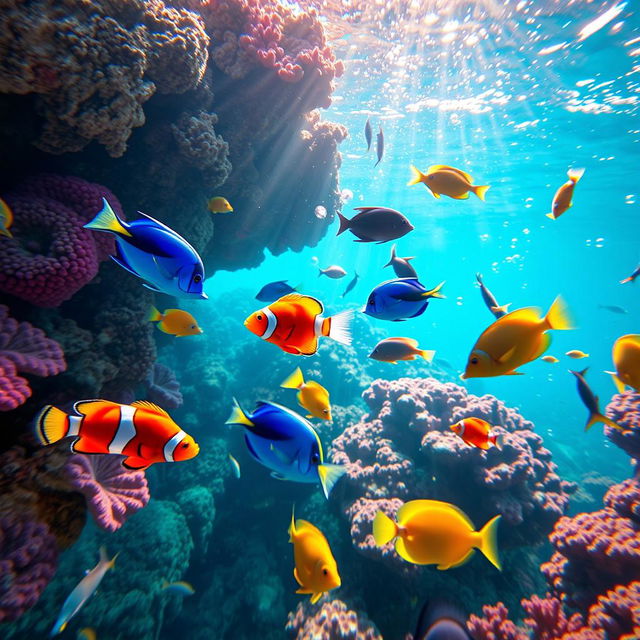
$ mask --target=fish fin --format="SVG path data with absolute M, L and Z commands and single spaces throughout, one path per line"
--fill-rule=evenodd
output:
M 342 344 L 350 345 L 352 341 L 351 330 L 351 325 L 354 313 L 352 309 L 348 309 L 337 314 L 329 318 L 329 333 L 328 337 Z
M 163 293 L 163 291 L 155 286 L 145 282 L 143 282 L 143 286 L 148 289 L 156 293 Z M 133 275 L 139 275 L 134 273 L 136 272 L 131 272 L 135 274 Z
M 490 440 L 498 450 L 502 450 L 504 446 L 505 440 L 505 435 L 501 433 L 497 434 L 494 434 L 490 435 Z
M 315 417 L 311 414 L 309 413 L 304 416 L 308 419 L 314 418 Z
M 419 352 L 421 357 L 427 361 L 428 362 L 432 362 L 436 352 L 435 350 L 420 350 Z
M 394 260 L 396 257 L 396 244 L 393 244 L 391 249 L 391 253 L 389 261 L 382 267 L 385 268 L 392 265 Z
M 373 522 L 373 535 L 376 546 L 383 546 L 389 542 L 398 535 L 398 529 L 396 523 L 382 511 L 378 511 Z
M 328 499 L 331 491 L 336 482 L 346 473 L 346 468 L 342 465 L 338 465 L 326 463 L 318 464 L 318 474 L 325 497 Z
M 172 280 L 176 278 L 176 273 L 170 272 L 164 264 L 160 260 L 158 256 L 154 255 L 153 254 L 152 259 L 158 270 L 163 276 L 169 280 Z
M 452 196 L 453 199 L 462 200 L 470 199 L 469 198 L 469 192 L 465 192 L 465 193 L 459 196 Z
M 167 411 L 161 407 L 149 401 L 145 400 L 137 400 L 133 402 L 132 401 L 131 406 L 143 408 L 165 417 L 170 417 Z
M 550 308 L 545 317 L 545 321 L 550 329 L 563 330 L 567 330 L 574 329 L 575 327 L 566 304 L 561 296 L 557 296 Z
M 160 322 L 163 318 L 163 314 L 160 313 L 158 309 L 153 306 L 151 306 L 146 316 L 146 320 L 152 322 Z
M 51 405 L 46 405 L 40 412 L 36 418 L 35 422 L 36 426 L 36 432 L 39 440 L 42 445 L 47 445 L 58 441 L 66 437 L 69 431 L 69 424 L 68 415 L 58 408 Z
M 476 550 L 472 548 L 457 562 L 452 564 L 445 568 L 449 569 L 456 568 L 462 566 L 471 560 Z M 440 567 L 437 568 L 440 569 Z
M 120 406 L 118 403 L 99 399 L 89 399 L 78 401 L 72 406 L 75 412 L 80 415 L 88 416 L 105 408 L 105 406 L 111 407 Z
M 323 313 L 324 309 L 323 303 L 311 296 L 298 293 L 289 293 L 281 298 L 275 303 L 295 303 L 303 306 L 311 313 L 315 316 Z
M 502 375 L 526 375 L 522 372 L 513 370 L 513 371 L 508 372 Z
M 395 549 L 398 555 L 408 562 L 413 563 L 415 562 L 413 558 L 409 552 L 407 548 L 404 540 L 402 537 L 398 536 L 395 541 Z
M 152 463 L 146 460 L 132 456 L 129 456 L 123 460 L 122 465 L 125 468 L 131 470 L 146 470 Z
M 292 507 L 292 513 L 291 518 L 290 525 L 288 529 L 289 538 L 289 542 L 292 543 L 294 542 L 294 538 L 296 534 L 295 517 L 295 503 Z M 302 585 L 302 582 L 298 578 L 296 569 L 294 567 L 294 575 L 299 584 Z
M 13 234 L 11 233 L 9 229 L 3 226 L 0 226 L 0 235 L 10 238 L 13 238 Z
M 484 450 L 488 450 L 490 447 L 489 442 L 482 442 L 478 444 L 474 446 L 476 446 L 481 449 Z
M 516 350 L 516 346 L 515 345 L 509 349 L 501 355 L 500 356 L 496 358 L 496 361 L 502 364 L 503 364 L 508 361 L 509 358 L 512 357 Z
M 234 405 L 230 415 L 225 424 L 235 424 L 245 426 L 251 428 L 255 426 L 254 424 L 247 416 L 240 406 L 236 399 L 233 399 Z
M 294 566 L 293 574 L 295 579 L 300 586 L 301 587 L 303 587 L 303 584 L 299 577 L 296 566 L 295 568 Z M 290 541 L 291 543 L 291 538 Z
M 295 355 L 302 355 L 302 353 L 301 349 L 295 346 L 291 345 L 280 345 L 280 348 L 287 353 L 289 353 Z M 312 355 L 314 354 L 309 354 Z
M 288 478 L 281 474 L 273 470 L 270 474 L 271 477 L 277 480 L 284 481 L 288 481 Z
M 341 212 L 337 211 L 337 213 L 339 220 L 339 227 L 338 231 L 336 235 L 340 235 L 350 228 L 351 220 L 347 219 Z
M 288 456 L 280 449 L 275 446 L 273 441 L 270 446 L 270 449 L 278 459 L 281 463 L 287 466 L 292 466 L 299 456 L 300 453 L 298 449 L 292 456 Z
M 438 298 L 443 299 L 446 297 L 440 293 L 440 290 L 444 285 L 446 281 L 442 281 L 441 283 L 434 288 L 422 294 L 422 298 Z
M 119 252 L 118 256 L 110 255 L 110 257 L 114 262 L 127 271 L 136 277 L 140 277 L 138 273 L 132 268 L 128 265 L 122 255 Z
M 359 243 L 368 243 L 373 242 L 375 241 L 371 238 L 367 237 L 362 237 L 364 238 L 361 238 L 354 240 L 354 242 Z M 380 244 L 382 243 L 378 243 L 376 244 Z
M 302 372 L 300 368 L 297 368 L 294 372 L 283 381 L 280 386 L 284 388 L 296 389 L 300 389 L 304 384 L 304 380 Z
M 305 595 L 313 593 L 312 591 L 308 589 L 301 585 L 301 588 L 297 590 L 296 591 L 295 593 L 299 594 L 303 594 Z
M 575 184 L 581 179 L 585 171 L 585 168 L 570 168 L 567 174 L 569 179 Z
M 617 376 L 616 372 L 606 371 L 604 372 L 608 374 L 611 376 L 612 380 L 614 383 L 618 392 L 619 393 L 623 393 L 625 390 L 626 386 L 624 382 Z
M 249 452 L 254 458 L 257 461 L 261 464 L 263 464 L 262 460 L 258 454 L 255 450 L 248 437 L 245 434 L 245 441 L 247 448 Z
M 498 553 L 497 536 L 498 526 L 502 515 L 498 515 L 493 518 L 478 532 L 479 538 L 478 548 L 493 565 L 499 570 L 501 570 L 501 565 Z
M 508 304 L 491 307 L 490 306 L 490 310 L 494 313 L 500 312 L 504 314 L 505 316 L 508 312 L 508 307 L 512 304 L 510 303 L 506 303 Z
M 432 188 L 427 185 L 434 198 L 439 199 L 441 198 L 441 195 L 437 192 L 432 189 L 434 188 Z
M 490 189 L 490 185 L 484 185 L 480 186 L 473 186 L 472 189 L 474 193 L 480 200 L 484 202 L 485 200 L 486 192 Z
M 323 596 L 324 592 L 316 592 L 311 596 L 310 603 L 313 604 L 317 603 L 319 599 Z
M 624 284 L 626 283 L 633 282 L 634 280 L 634 278 L 632 277 L 627 277 L 620 281 L 620 284 Z
M 594 412 L 589 415 L 589 417 L 585 426 L 585 431 L 587 431 L 594 425 L 598 423 L 602 423 L 608 426 L 623 432 L 625 429 L 612 420 L 598 412 Z M 598 402 L 597 396 L 595 401 Z
M 90 222 L 86 223 L 82 228 L 100 231 L 112 232 L 125 237 L 132 237 L 132 235 L 115 213 L 105 198 L 102 197 L 103 207 Z
M 407 186 L 412 186 L 421 182 L 424 180 L 425 176 L 418 168 L 413 165 L 409 165 L 412 172 L 412 176 L 408 183 L 407 181 Z

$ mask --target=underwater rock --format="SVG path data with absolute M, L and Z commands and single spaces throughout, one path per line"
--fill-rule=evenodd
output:
M 203 486 L 190 486 L 176 494 L 175 499 L 184 514 L 190 529 L 198 558 L 206 555 L 216 513 L 214 499 L 211 491 Z
M 88 508 L 98 525 L 108 531 L 114 531 L 120 528 L 129 516 L 146 506 L 150 498 L 144 471 L 134 471 L 125 469 L 122 465 L 123 456 L 111 455 L 95 455 L 73 454 L 66 463 L 64 471 L 72 487 L 86 498 Z
M 176 378 L 175 373 L 168 366 L 155 362 L 153 367 L 146 380 L 148 401 L 149 400 L 165 409 L 175 409 L 183 405 L 183 397 L 180 391 L 180 385 Z
M 62 348 L 56 341 L 46 337 L 45 333 L 27 322 L 19 322 L 8 315 L 8 307 L 0 304 L 0 411 L 9 411 L 24 403 L 31 395 L 31 389 L 26 379 L 17 374 L 20 373 L 41 376 L 57 375 L 67 368 Z

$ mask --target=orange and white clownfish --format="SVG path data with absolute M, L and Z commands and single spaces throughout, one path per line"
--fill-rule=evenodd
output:
M 347 310 L 328 318 L 322 316 L 324 308 L 321 302 L 310 296 L 293 293 L 285 296 L 270 305 L 251 314 L 243 323 L 251 332 L 268 342 L 275 344 L 288 353 L 296 355 L 314 355 L 318 348 L 318 340 L 320 336 L 328 337 L 343 344 L 351 345 L 350 325 L 354 310 Z
M 466 444 L 477 447 L 481 449 L 488 449 L 491 443 L 499 449 L 502 449 L 504 442 L 504 435 L 491 432 L 492 427 L 488 422 L 480 418 L 474 417 L 470 417 L 462 420 L 451 426 L 451 430 L 459 436 Z
M 68 437 L 77 437 L 71 446 L 73 452 L 89 454 L 118 454 L 126 456 L 123 466 L 129 469 L 147 469 L 152 463 L 185 461 L 199 454 L 199 447 L 192 437 L 186 433 L 175 423 L 164 409 L 147 401 L 136 401 L 129 405 L 97 399 L 76 402 L 74 406 L 75 416 L 50 405 L 44 407 L 36 419 L 36 431 L 41 444 L 47 445 Z

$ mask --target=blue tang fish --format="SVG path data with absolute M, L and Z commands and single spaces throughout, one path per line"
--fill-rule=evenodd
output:
M 281 281 L 277 281 L 269 283 L 263 286 L 255 297 L 257 300 L 267 302 L 274 302 L 282 297 L 291 293 L 295 293 L 299 289 L 289 286 L 286 280 Z
M 117 255 L 111 257 L 120 266 L 145 281 L 144 286 L 154 291 L 178 297 L 208 299 L 203 290 L 205 276 L 202 260 L 193 247 L 177 233 L 162 223 L 140 212 L 143 218 L 129 223 L 121 221 L 103 197 L 103 209 L 84 228 L 113 233 L 116 239 Z
M 234 400 L 235 405 L 226 424 L 242 425 L 245 429 L 245 440 L 248 448 L 253 457 L 264 466 L 272 470 L 272 476 L 278 479 L 304 483 L 320 483 L 326 498 L 337 481 L 346 471 L 343 466 L 325 463 L 321 441 L 309 422 L 298 414 L 282 406 L 268 402 L 258 402 L 254 413 L 248 416 Z
M 393 321 L 401 321 L 421 315 L 427 308 L 430 298 L 445 298 L 440 292 L 444 281 L 432 290 L 428 290 L 415 278 L 400 278 L 384 282 L 376 287 L 370 294 L 366 305 L 362 310 L 366 314 L 375 318 Z

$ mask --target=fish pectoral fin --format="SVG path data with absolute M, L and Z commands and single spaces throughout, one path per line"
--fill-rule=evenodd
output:
M 310 600 L 311 604 L 314 604 L 323 596 L 323 592 L 316 592 L 315 594 L 314 592 Z
M 280 462 L 287 466 L 292 466 L 297 459 L 299 455 L 299 449 L 291 456 L 288 455 L 283 451 L 279 448 L 275 446 L 273 441 L 270 446 L 270 450 L 273 452 Z
M 300 586 L 301 587 L 303 587 L 303 583 L 300 579 L 298 573 L 297 568 L 294 567 L 293 573 L 295 579 Z
M 164 293 L 160 289 L 156 287 L 145 282 L 143 285 L 146 288 L 154 292 L 160 293 Z M 138 274 L 133 274 L 136 275 Z
M 509 360 L 514 354 L 516 350 L 516 346 L 515 345 L 509 349 L 501 355 L 495 359 L 497 362 L 503 364 Z
M 121 465 L 125 468 L 131 470 L 144 470 L 151 466 L 150 462 L 141 458 L 139 458 L 132 456 L 130 456 L 124 459 Z
M 160 260 L 157 255 L 152 256 L 153 261 L 157 268 L 160 273 L 167 279 L 172 280 L 177 277 L 177 273 L 172 273 Z
M 458 196 L 452 196 L 453 199 L 464 200 L 469 199 L 469 192 L 466 192 L 465 194 Z

